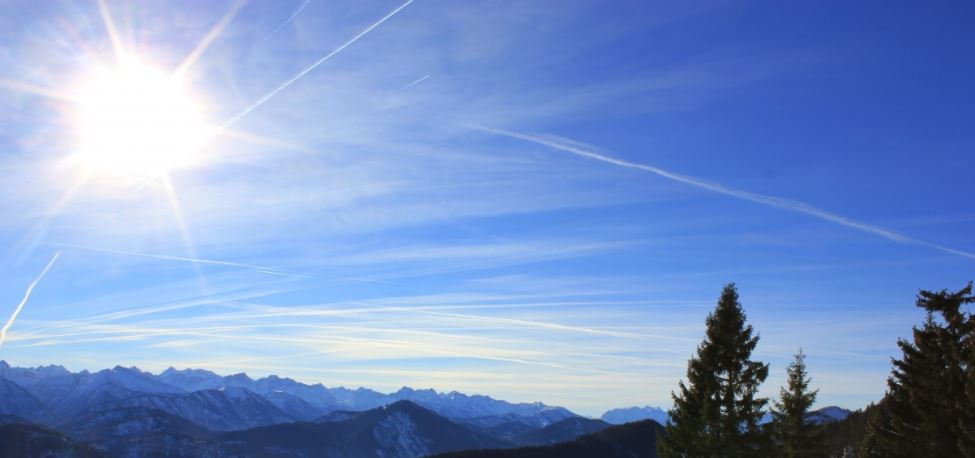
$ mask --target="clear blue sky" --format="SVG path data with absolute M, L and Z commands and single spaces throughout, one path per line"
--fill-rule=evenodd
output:
M 762 335 L 755 356 L 773 365 L 764 392 L 776 394 L 791 352 L 804 347 L 821 405 L 859 407 L 882 397 L 896 341 L 924 316 L 912 305 L 917 289 L 958 289 L 975 277 L 974 133 L 975 106 L 974 7 L 966 2 L 497 2 L 417 0 L 343 49 L 344 44 L 401 4 L 388 1 L 279 1 L 230 2 L 107 2 L 105 9 L 127 54 L 168 72 L 189 61 L 181 80 L 212 126 L 235 117 L 330 52 L 342 49 L 242 117 L 198 151 L 195 164 L 167 171 L 170 183 L 139 171 L 96 173 L 86 179 L 70 159 L 81 141 L 75 95 L 84 74 L 116 58 L 104 15 L 94 2 L 7 2 L 0 20 L 0 321 L 5 321 L 54 252 L 62 253 L 12 324 L 0 356 L 14 365 L 61 364 L 76 370 L 126 365 L 156 371 L 170 366 L 290 376 L 303 381 L 391 390 L 403 385 L 486 394 L 513 401 L 544 401 L 588 414 L 633 404 L 670 406 L 670 396 L 703 332 L 703 322 L 725 282 L 737 282 L 749 320 Z

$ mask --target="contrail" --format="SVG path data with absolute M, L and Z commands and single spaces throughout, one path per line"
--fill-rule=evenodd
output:
M 247 0 L 238 0 L 220 20 L 204 37 L 172 74 L 172 78 L 177 79 L 181 77 L 195 63 L 217 38 L 245 4 Z
M 207 264 L 250 269 L 262 273 L 291 277 L 310 278 L 304 275 L 286 272 L 282 272 L 269 267 L 226 261 L 204 259 L 193 257 L 185 257 L 144 253 L 118 250 L 82 246 L 55 242 L 47 242 L 46 245 L 77 249 L 82 250 L 106 253 L 130 256 L 142 257 L 165 260 L 189 262 L 197 264 Z
M 403 9 L 415 1 L 413 0 L 408 0 L 396 8 L 355 36 L 311 65 L 295 75 L 277 88 L 268 93 L 246 108 L 238 114 L 221 125 L 219 129 L 220 131 L 238 121 L 252 111 L 265 103 L 281 91 L 285 89 L 326 61 L 343 50 L 386 21 Z
M 275 35 L 294 20 L 311 2 L 311 0 L 304 0 L 292 14 L 270 32 L 264 35 L 263 37 L 252 44 L 246 49 L 238 53 L 232 57 L 223 61 L 218 68 L 224 68 L 235 61 L 252 51 Z
M 260 45 L 275 35 L 294 20 L 311 2 L 311 0 L 305 0 L 289 17 L 274 29 L 248 48 L 248 51 L 252 50 Z
M 424 81 L 429 78 L 432 74 L 428 74 L 424 76 L 402 87 L 401 90 L 403 90 L 408 89 Z
M 12 315 L 0 330 L 0 345 L 2 345 L 5 340 L 7 332 L 17 317 L 28 300 L 33 290 L 39 282 L 53 265 L 60 255 L 62 251 L 57 251 L 49 262 L 41 272 L 28 286 L 22 299 L 15 309 Z
M 587 158 L 609 163 L 619 166 L 650 172 L 668 179 L 696 187 L 769 206 L 805 214 L 840 225 L 881 236 L 893 241 L 922 246 L 975 260 L 975 253 L 956 249 L 938 244 L 917 239 L 874 225 L 830 212 L 800 201 L 741 190 L 687 175 L 683 175 L 653 166 L 610 157 L 595 151 L 592 147 L 575 141 L 554 137 L 529 134 L 481 126 L 471 126 L 475 129 L 499 135 L 539 144 Z

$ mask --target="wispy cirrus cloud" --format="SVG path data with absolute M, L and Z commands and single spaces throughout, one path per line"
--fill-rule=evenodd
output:
M 632 246 L 636 242 L 583 240 L 564 239 L 566 240 L 528 240 L 522 241 L 508 240 L 491 243 L 463 244 L 448 244 L 369 250 L 344 255 L 340 254 L 330 257 L 325 263 L 350 266 L 354 265 L 365 265 L 376 266 L 390 264 L 439 262 L 450 260 L 458 267 L 468 263 L 483 266 L 493 266 L 536 262 L 557 259 L 582 257 Z

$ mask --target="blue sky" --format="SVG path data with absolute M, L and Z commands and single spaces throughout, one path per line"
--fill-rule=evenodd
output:
M 917 289 L 960 288 L 975 277 L 971 121 L 974 117 L 971 5 L 889 2 L 781 4 L 777 2 L 463 2 L 417 0 L 343 48 L 401 2 L 251 1 L 105 3 L 126 52 L 163 69 L 190 62 L 182 78 L 213 126 L 247 113 L 199 151 L 195 165 L 167 171 L 169 183 L 137 173 L 82 175 L 65 160 L 77 146 L 76 108 L 69 98 L 84 73 L 113 59 L 114 47 L 98 2 L 7 2 L 0 23 L 0 247 L 0 316 L 5 319 L 55 252 L 63 252 L 9 329 L 0 357 L 16 365 L 61 364 L 76 370 L 126 365 L 157 371 L 169 366 L 209 368 L 221 373 L 282 374 L 304 381 L 392 390 L 404 385 L 481 393 L 513 401 L 545 401 L 588 414 L 630 404 L 670 406 L 670 396 L 703 332 L 703 322 L 725 282 L 737 282 L 749 320 L 762 335 L 755 356 L 773 365 L 764 393 L 776 394 L 792 352 L 803 346 L 821 405 L 860 407 L 881 397 L 896 344 L 923 315 L 912 305 Z M 252 110 L 246 110 L 336 48 L 341 50 Z M 591 155 L 657 169 L 660 174 L 598 159 Z

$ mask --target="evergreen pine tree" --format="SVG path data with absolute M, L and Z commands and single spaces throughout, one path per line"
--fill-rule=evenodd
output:
M 965 351 L 968 358 L 965 370 L 965 394 L 964 398 L 958 400 L 958 409 L 961 413 L 958 419 L 958 426 L 962 434 L 959 438 L 959 448 L 963 455 L 968 458 L 975 458 L 975 336 L 970 335 L 965 343 Z M 970 315 L 969 320 L 975 319 Z
M 905 456 L 898 451 L 895 446 L 893 449 L 887 435 L 892 427 L 892 418 L 886 405 L 891 402 L 891 397 L 889 394 L 878 404 L 874 415 L 868 419 L 864 435 L 860 441 L 857 451 L 856 456 L 861 458 L 888 457 L 892 458 Z
M 819 456 L 818 447 L 818 425 L 807 421 L 806 417 L 817 396 L 818 390 L 809 391 L 810 379 L 807 372 L 804 353 L 801 348 L 787 369 L 788 376 L 787 387 L 780 388 L 780 399 L 774 403 L 773 415 L 774 419 L 773 426 L 779 455 L 785 458 L 808 457 Z
M 938 419 L 951 436 L 943 435 L 938 437 L 943 440 L 953 440 L 959 456 L 975 457 L 975 314 L 964 311 L 962 307 L 975 303 L 975 298 L 972 294 L 972 285 L 970 282 L 966 287 L 955 293 L 949 293 L 942 291 L 938 293 L 922 292 L 919 303 L 923 301 L 923 306 L 929 310 L 941 313 L 945 323 L 939 331 L 946 355 L 944 363 L 945 380 L 944 384 L 946 391 L 938 399 L 943 402 L 945 412 L 953 417 Z
M 891 458 L 925 456 L 930 447 L 927 439 L 921 436 L 927 430 L 932 429 L 926 424 L 924 412 L 918 412 L 918 396 L 923 396 L 932 386 L 921 386 L 922 384 L 935 385 L 941 381 L 941 375 L 935 375 L 940 372 L 942 364 L 938 361 L 943 353 L 937 346 L 936 336 L 938 326 L 930 312 L 924 326 L 920 329 L 914 328 L 913 343 L 901 339 L 897 342 L 904 356 L 902 360 L 893 360 L 894 368 L 888 380 L 888 392 L 881 406 L 880 415 L 869 425 L 861 455 L 871 457 L 887 457 Z M 931 410 L 941 410 L 925 405 Z
M 759 424 L 768 400 L 757 396 L 757 390 L 768 374 L 768 365 L 751 359 L 751 354 L 760 338 L 753 334 L 753 326 L 745 324 L 746 319 L 734 284 L 727 284 L 724 289 L 715 309 L 706 319 L 706 337 L 697 350 L 697 354 L 688 362 L 687 383 L 679 382 L 678 393 L 673 394 L 674 407 L 671 411 L 664 437 L 658 443 L 659 457 L 728 457 L 753 457 L 765 452 L 766 436 Z
M 904 357 L 893 361 L 894 368 L 888 382 L 888 391 L 879 416 L 871 423 L 861 448 L 861 456 L 907 457 L 924 456 L 971 456 L 972 431 L 971 427 L 973 394 L 972 359 L 974 355 L 972 339 L 975 334 L 975 318 L 962 310 L 963 305 L 974 302 L 970 285 L 957 293 L 920 291 L 916 305 L 927 310 L 927 317 L 923 327 L 913 329 L 913 342 L 898 341 Z

